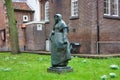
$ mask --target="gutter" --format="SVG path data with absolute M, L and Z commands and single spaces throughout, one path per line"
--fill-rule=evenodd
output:
M 14 9 L 14 11 L 23 11 L 30 12 L 34 13 L 36 11 L 32 10 L 28 10 L 18 9 Z
M 100 42 L 99 44 L 100 38 L 100 32 L 99 19 L 99 0 L 97 0 L 97 4 L 96 8 L 97 12 L 97 54 L 101 55 L 100 54 Z
M 45 22 L 43 21 L 33 21 L 25 23 L 25 25 L 36 24 L 45 24 Z

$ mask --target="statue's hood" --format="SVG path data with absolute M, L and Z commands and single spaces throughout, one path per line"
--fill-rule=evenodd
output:
M 56 14 L 54 15 L 59 17 L 59 20 L 62 20 L 62 15 L 60 14 Z

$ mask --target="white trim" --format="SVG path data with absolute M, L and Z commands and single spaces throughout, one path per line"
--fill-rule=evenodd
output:
M 78 12 L 77 15 L 73 14 L 75 13 L 74 9 L 75 7 L 74 6 L 74 2 L 77 2 L 77 12 L 78 10 L 78 0 L 71 0 L 71 16 L 77 16 L 78 16 Z
M 49 13 L 49 2 L 48 0 L 45 4 L 45 22 L 49 22 L 49 16 L 50 18 Z
M 43 21 L 30 21 L 32 22 L 25 23 L 25 25 L 36 24 L 45 24 L 45 22 Z
M 72 2 L 77 1 L 79 0 L 72 0 Z
M 28 0 L 11 0 L 14 2 L 26 2 Z
M 120 0 L 115 1 L 117 2 L 117 7 L 116 11 L 117 9 L 117 14 L 115 15 L 111 15 L 114 16 L 119 16 L 119 2 L 118 1 Z M 112 10 L 113 12 L 115 11 L 113 10 Z M 113 3 L 114 5 L 114 2 Z
M 112 1 L 108 0 L 108 11 L 109 9 L 108 14 L 104 13 L 104 15 L 111 15 L 110 10 L 111 12 L 111 5 L 110 7 L 111 2 Z M 106 2 L 107 2 L 107 1 L 106 0 Z M 105 6 L 104 7 L 105 9 Z
M 46 51 L 50 51 L 50 45 L 51 45 L 49 40 L 46 40 Z
M 5 35 L 4 37 L 5 32 L 3 31 L 1 31 L 1 36 L 2 40 L 5 40 Z
M 23 15 L 23 22 L 28 22 L 28 15 Z

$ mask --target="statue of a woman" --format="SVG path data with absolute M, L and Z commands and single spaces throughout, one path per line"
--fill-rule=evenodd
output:
M 62 15 L 60 14 L 56 14 L 54 17 L 55 23 L 53 27 L 53 29 L 50 35 L 51 47 L 51 61 L 52 67 L 63 67 L 67 66 L 68 62 L 71 58 L 70 51 L 70 44 L 67 38 L 67 34 L 69 30 L 67 25 L 66 24 L 62 19 Z

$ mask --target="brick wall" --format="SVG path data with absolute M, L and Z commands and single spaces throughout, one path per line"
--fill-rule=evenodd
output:
M 4 4 L 4 1 L 2 0 L 0 0 L 0 51 L 8 51 L 10 47 L 9 38 L 9 33 L 8 24 L 8 20 L 6 12 L 6 8 Z M 3 33 L 3 34 L 2 35 L 2 33 Z
M 24 24 L 23 20 L 23 16 L 26 15 L 28 16 L 28 22 L 32 21 L 33 19 L 33 12 L 25 11 L 23 11 L 15 10 L 15 16 L 17 24 L 18 30 L 18 34 L 19 46 L 21 51 L 24 51 L 26 43 L 25 42 L 25 36 L 24 32 L 25 34 L 25 29 L 22 28 L 23 24 Z
M 79 18 L 77 19 L 70 19 L 71 17 L 71 4 L 70 0 L 59 0 L 59 3 L 58 0 L 53 0 L 53 3 L 50 2 L 50 22 L 44 26 L 46 26 L 47 38 L 51 30 L 54 23 L 54 17 L 53 19 L 54 14 L 59 13 L 63 15 L 63 19 L 68 25 L 70 29 L 69 35 L 68 35 L 70 42 L 79 42 L 81 45 L 80 52 L 83 53 L 97 53 L 97 21 L 98 19 L 98 24 L 100 31 L 100 42 L 103 41 L 120 41 L 120 35 L 119 37 L 120 31 L 120 23 L 119 19 L 112 19 L 105 17 L 103 12 L 104 8 L 104 5 L 103 0 L 98 0 L 98 17 L 97 14 L 97 0 L 78 0 L 79 8 Z M 108 44 L 105 43 L 105 44 L 100 43 L 100 49 L 101 53 L 116 53 L 120 52 L 120 44 L 117 44 L 117 46 L 115 42 L 114 46 L 111 44 L 110 43 Z M 112 48 L 109 48 L 110 47 Z
M 0 30 L 5 28 L 5 12 L 3 2 L 0 0 Z
M 102 15 L 105 14 L 103 12 L 104 6 L 103 8 L 104 5 L 103 0 L 99 0 L 99 4 L 100 2 L 99 7 L 99 13 L 100 21 L 99 19 L 100 27 L 100 38 L 101 44 L 100 42 L 101 48 L 100 46 L 101 50 L 101 53 L 119 53 L 120 51 L 120 34 L 119 36 L 120 32 L 120 21 L 119 17 L 107 16 Z M 120 14 L 120 10 L 119 8 L 119 12 Z M 119 6 L 120 8 L 120 5 Z
M 94 9 L 93 3 L 94 5 L 94 0 L 90 1 L 91 0 L 79 0 L 79 18 L 77 19 L 70 19 L 71 17 L 71 2 L 68 0 L 62 1 L 64 0 L 59 0 L 59 4 L 57 1 L 58 0 L 54 0 L 54 3 L 51 3 L 50 12 L 50 23 L 46 25 L 47 30 L 50 30 L 47 32 L 50 32 L 52 28 L 54 21 L 54 17 L 53 19 L 54 14 L 59 13 L 63 15 L 63 20 L 66 22 L 70 29 L 69 35 L 68 35 L 70 43 L 71 42 L 77 42 L 81 44 L 82 45 L 80 49 L 80 52 L 83 53 L 90 53 L 91 51 L 91 38 L 92 26 L 94 29 L 95 24 L 94 19 L 95 18 L 93 14 L 95 11 L 90 10 L 93 9 Z M 49 33 L 46 34 L 49 35 Z
M 24 23 L 23 20 L 23 16 L 26 15 L 28 16 L 28 22 L 33 21 L 33 12 L 25 11 L 23 11 L 15 10 L 15 16 L 17 23 L 18 26 Z
M 26 25 L 26 32 L 25 30 L 26 37 L 26 50 L 28 50 L 32 51 L 33 49 L 33 51 L 37 50 L 41 51 L 39 50 L 45 50 L 45 30 L 44 26 L 42 26 L 41 30 L 39 30 L 37 29 L 37 25 L 41 25 L 40 24 L 42 25 L 41 23 L 34 23 Z
M 7 14 L 6 10 L 6 6 L 5 8 L 4 1 L 2 0 L 0 0 L 0 51 L 9 51 L 10 49 L 10 44 L 9 31 L 8 18 L 6 12 Z M 19 32 L 18 36 L 19 40 L 19 46 L 21 51 L 23 51 L 25 46 L 25 35 L 24 32 L 25 34 L 25 29 L 22 29 L 23 23 L 23 15 L 28 15 L 28 21 L 33 21 L 33 14 L 34 14 L 32 10 L 30 11 L 16 10 L 15 8 L 15 14 L 14 12 L 16 20 L 18 29 L 18 34 Z M 2 40 L 1 33 L 2 31 L 6 32 L 4 33 L 5 37 L 5 40 Z

